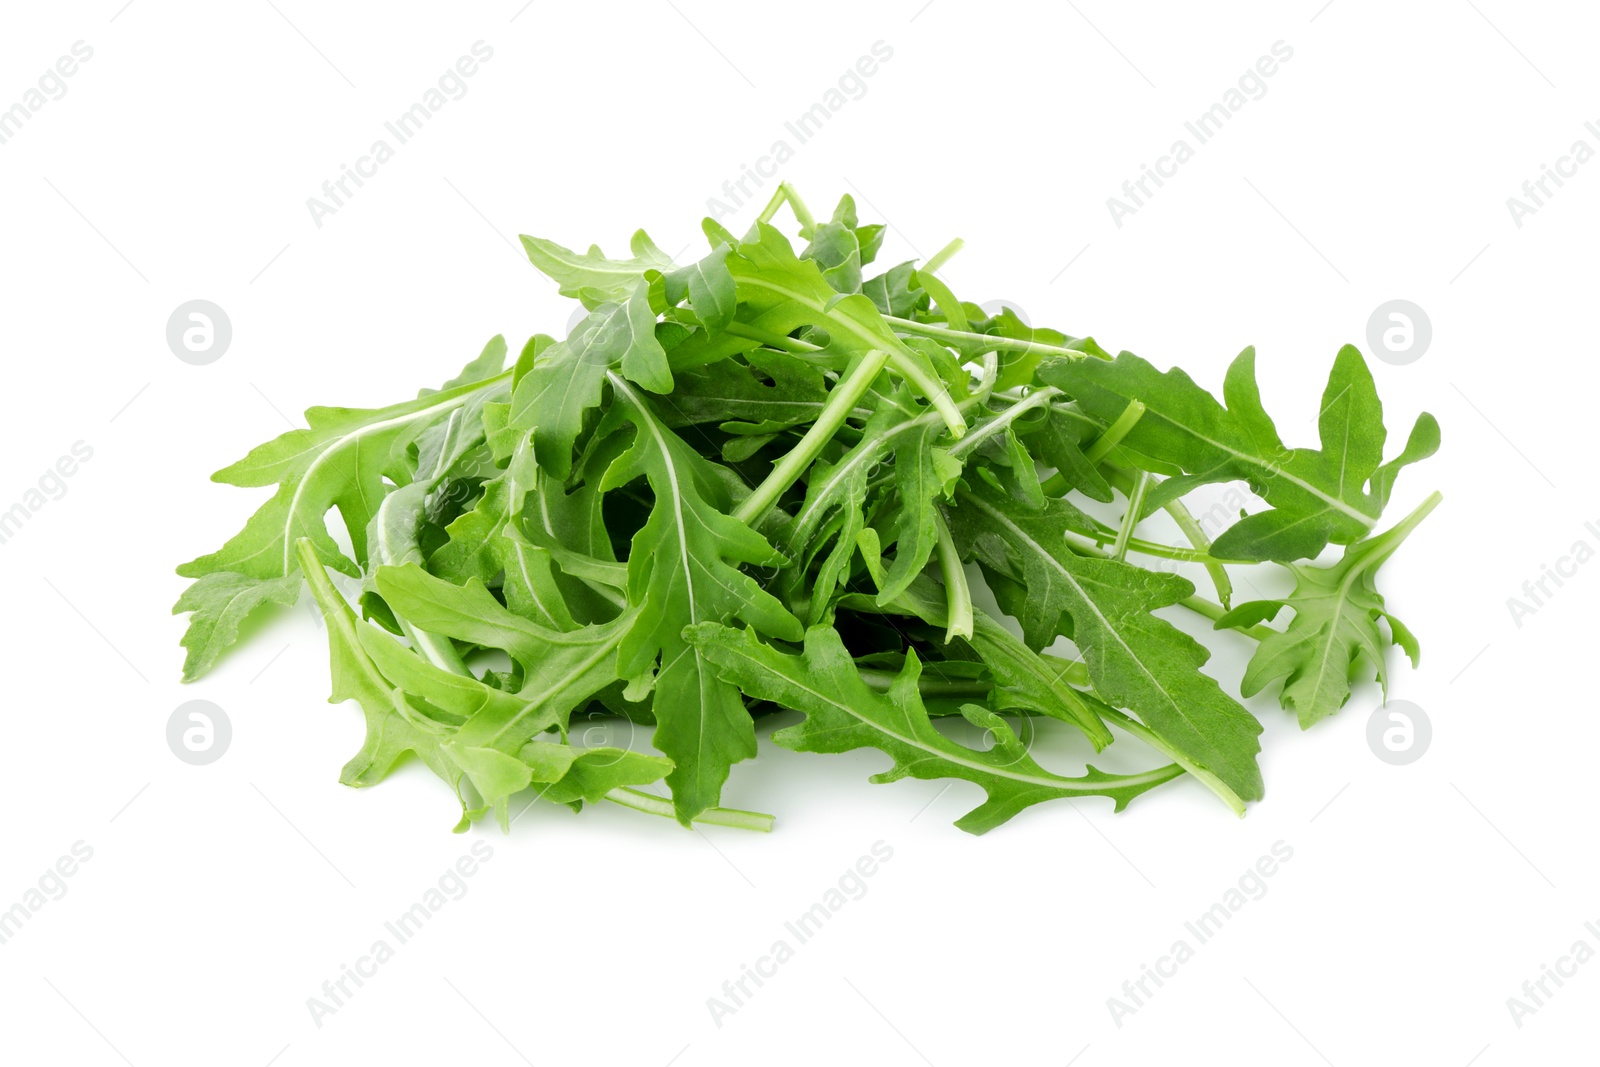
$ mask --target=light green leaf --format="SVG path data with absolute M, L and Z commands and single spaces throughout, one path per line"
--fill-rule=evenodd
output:
M 461 790 L 462 772 L 441 748 L 448 735 L 448 725 L 428 719 L 409 705 L 404 694 L 377 666 L 364 647 L 369 643 L 381 643 L 420 662 L 414 654 L 405 651 L 389 636 L 357 618 L 347 602 L 333 586 L 309 541 L 300 541 L 296 550 L 306 579 L 325 620 L 329 641 L 332 681 L 330 704 L 355 699 L 362 708 L 368 730 L 362 748 L 344 767 L 339 781 L 353 787 L 369 786 L 383 779 L 405 753 L 412 752 L 456 791 L 465 819 L 469 806 Z
M 183 681 L 191 681 L 208 672 L 222 654 L 237 641 L 242 624 L 259 608 L 268 604 L 293 605 L 298 598 L 302 579 L 298 572 L 279 579 L 263 580 L 232 572 L 223 571 L 204 575 L 189 586 L 174 606 L 173 613 L 194 612 L 181 642 L 187 651 L 183 671 Z
M 668 303 L 676 305 L 686 296 L 701 325 L 710 330 L 722 330 L 734 319 L 737 303 L 735 283 L 725 264 L 730 245 L 720 244 L 700 260 L 664 276 L 665 292 Z
M 638 230 L 631 240 L 632 258 L 625 260 L 608 260 L 597 246 L 591 246 L 587 253 L 580 254 L 549 240 L 523 235 L 521 241 L 530 259 L 539 270 L 557 282 L 562 296 L 577 297 L 585 290 L 603 292 L 616 299 L 632 291 L 648 270 L 669 271 L 675 268 L 672 260 L 655 245 L 643 230 Z
M 532 783 L 543 783 L 536 789 L 540 798 L 574 806 L 603 799 L 614 789 L 659 781 L 672 770 L 673 762 L 662 757 L 611 747 L 582 748 L 534 740 L 524 747 L 518 757 L 529 767 Z
M 419 392 L 419 397 L 426 397 L 441 392 L 447 392 L 460 386 L 475 384 L 500 375 L 503 370 L 508 349 L 504 335 L 497 335 L 489 340 L 479 355 L 465 365 L 459 374 L 442 385 L 438 390 L 424 389 Z
M 1384 648 L 1389 643 L 1403 644 L 1414 662 L 1418 654 L 1415 638 L 1385 610 L 1384 600 L 1375 583 L 1376 572 L 1438 501 L 1437 493 L 1408 519 L 1385 534 L 1348 546 L 1339 562 L 1329 567 L 1291 565 L 1296 588 L 1285 601 L 1254 602 L 1239 606 L 1215 624 L 1221 629 L 1247 618 L 1271 617 L 1279 606 L 1288 606 L 1295 614 L 1285 630 L 1263 639 L 1249 663 L 1240 687 L 1243 695 L 1252 696 L 1272 682 L 1282 678 L 1281 706 L 1296 713 L 1303 729 L 1339 710 L 1350 698 L 1352 676 L 1365 665 L 1388 692 Z M 1387 640 L 1377 624 L 1380 618 L 1388 620 L 1391 635 Z
M 624 297 L 598 304 L 566 340 L 547 348 L 519 383 L 512 397 L 510 426 L 532 432 L 538 464 L 558 480 L 565 480 L 572 470 L 572 448 L 582 430 L 585 413 L 600 405 L 607 372 L 619 367 L 625 377 L 656 393 L 668 393 L 674 387 L 665 352 L 655 335 L 655 314 L 649 307 L 645 283 L 639 279 Z
M 356 578 L 367 561 L 368 531 L 391 484 L 406 484 L 412 475 L 405 448 L 428 428 L 466 407 L 491 399 L 504 389 L 503 375 L 378 410 L 313 407 L 306 412 L 308 428 L 293 430 L 251 451 L 244 459 L 212 475 L 214 481 L 248 487 L 279 485 L 275 493 L 220 550 L 179 566 L 179 575 L 196 579 L 213 576 L 207 586 L 185 593 L 173 611 L 194 611 L 185 647 L 202 650 L 185 671 L 190 679 L 205 673 L 238 634 L 239 611 L 268 601 L 291 602 L 284 580 L 296 574 L 295 543 L 306 538 L 324 564 Z M 336 507 L 342 516 L 357 559 L 344 556 L 326 527 L 326 514 Z M 251 582 L 271 586 L 256 592 L 247 591 Z

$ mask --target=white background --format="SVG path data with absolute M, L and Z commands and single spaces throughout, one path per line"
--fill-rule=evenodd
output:
M 1586 166 L 1519 229 L 1505 202 L 1600 119 L 1594 13 L 1583 5 L 1346 0 L 1216 5 L 905 2 L 369 5 L 99 1 L 7 7 L 0 47 L 0 107 L 12 105 L 79 39 L 94 55 L 0 152 L 0 335 L 7 375 L 0 509 L 11 506 L 80 439 L 94 455 L 0 552 L 7 684 L 0 909 L 14 903 L 80 839 L 94 855 L 0 952 L 0 1055 L 10 1062 L 150 1065 L 385 1062 L 682 1064 L 1153 1063 L 1170 1054 L 1251 1064 L 1589 1062 L 1600 964 L 1585 966 L 1518 1028 L 1505 1003 L 1600 920 L 1593 836 L 1595 567 L 1583 568 L 1519 628 L 1506 600 L 1593 531 L 1594 257 L 1600 162 Z M 336 783 L 363 730 L 355 706 L 328 707 L 324 639 L 304 605 L 268 625 L 201 684 L 180 687 L 175 564 L 220 545 L 259 499 L 206 478 L 315 404 L 383 405 L 447 378 L 493 334 L 564 333 L 571 308 L 515 249 L 517 232 L 618 251 L 641 225 L 670 253 L 694 242 L 705 206 L 880 39 L 894 55 L 782 170 L 820 213 L 851 191 L 866 218 L 890 222 L 884 265 L 967 239 L 944 275 L 964 299 L 1012 298 L 1033 318 L 1219 384 L 1228 359 L 1254 342 L 1268 406 L 1290 444 L 1313 444 L 1317 396 L 1338 345 L 1363 341 L 1372 309 L 1397 296 L 1427 309 L 1433 346 L 1409 367 L 1373 363 L 1395 447 L 1421 409 L 1443 423 L 1442 455 L 1400 477 L 1391 521 L 1438 487 L 1446 500 L 1381 575 L 1390 606 L 1422 639 L 1420 671 L 1391 656 L 1392 696 L 1417 702 L 1434 722 L 1432 748 L 1410 767 L 1380 763 L 1364 740 L 1380 692 L 1364 683 L 1341 714 L 1306 734 L 1264 697 L 1266 799 L 1237 821 L 1197 783 L 1175 782 L 1114 816 L 1105 802 L 1041 805 L 981 839 L 950 828 L 977 791 L 925 782 L 869 785 L 881 755 L 805 756 L 773 750 L 733 771 L 726 802 L 779 814 L 776 833 L 692 832 L 620 809 L 534 809 L 505 838 L 490 825 L 453 837 L 454 799 L 420 766 L 362 793 Z M 450 905 L 319 1028 L 305 1005 L 478 839 L 494 854 Z M 319 229 L 305 204 L 480 39 L 495 54 L 427 127 Z M 816 939 L 719 1028 L 705 1005 L 878 840 L 894 855 Z M 1105 204 L 1280 39 L 1294 54 L 1226 128 L 1119 229 Z M 1279 840 L 1294 850 L 1267 888 L 1119 1028 L 1106 1005 Z M 168 314 L 194 297 L 226 308 L 235 339 L 216 364 L 187 366 L 166 348 Z M 174 759 L 163 732 L 175 706 L 198 696 L 225 707 L 232 748 L 206 768 Z M 1236 685 L 1248 643 L 1228 637 L 1209 669 Z

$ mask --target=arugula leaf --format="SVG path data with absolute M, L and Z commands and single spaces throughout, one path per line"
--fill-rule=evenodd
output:
M 625 749 L 601 747 L 587 749 L 533 740 L 520 751 L 519 758 L 529 769 L 530 784 L 539 784 L 538 793 L 541 798 L 575 807 L 605 799 L 617 789 L 629 786 L 653 783 L 663 778 L 673 768 L 670 760 Z
M 1020 582 L 1013 596 L 1006 586 L 995 590 L 1005 608 L 1020 618 L 1029 644 L 1039 649 L 1059 636 L 1068 636 L 1083 654 L 1096 690 L 1111 704 L 1131 710 L 1144 724 L 1196 764 L 1209 770 L 1245 800 L 1260 800 L 1264 788 L 1256 761 L 1261 725 L 1200 669 L 1210 656 L 1202 645 L 1152 613 L 1194 594 L 1193 584 L 1180 576 L 1147 571 L 1121 561 L 1079 557 L 1068 548 L 1063 535 L 1076 521 L 1070 506 L 1056 500 L 1041 514 L 992 493 L 965 492 L 948 512 L 958 544 L 989 567 Z
M 305 412 L 309 428 L 289 431 L 212 476 L 213 481 L 248 487 L 278 484 L 278 491 L 222 549 L 181 566 L 178 573 L 190 578 L 225 570 L 262 579 L 280 578 L 294 570 L 294 541 L 306 537 L 325 564 L 355 577 L 366 557 L 366 531 L 385 492 L 384 479 L 404 482 L 409 477 L 395 446 L 409 441 L 428 425 L 477 398 L 494 379 L 377 410 L 314 407 Z M 342 554 L 322 521 L 331 508 L 338 508 L 354 546 L 355 563 Z
M 634 282 L 624 298 L 599 303 L 565 341 L 550 346 L 519 383 L 513 395 L 509 424 L 520 430 L 531 431 L 538 464 L 559 480 L 571 474 L 573 445 L 582 430 L 584 414 L 600 405 L 602 389 L 608 373 L 618 366 L 628 378 L 657 393 L 671 392 L 673 381 L 664 350 L 655 336 L 655 315 L 649 305 L 644 281 Z
M 908 261 L 891 268 L 887 271 L 862 283 L 861 293 L 868 297 L 882 314 L 902 318 L 910 318 L 928 304 L 928 294 L 917 284 L 917 274 L 914 262 Z
M 735 282 L 725 263 L 730 245 L 720 242 L 700 261 L 664 275 L 664 293 L 668 302 L 675 305 L 687 298 L 701 325 L 709 330 L 721 330 L 734 320 L 737 304 Z
M 880 465 L 892 460 L 897 479 L 902 467 L 921 468 L 904 474 L 913 501 L 947 484 L 954 462 L 929 452 L 916 451 L 913 442 L 925 445 L 942 421 L 937 412 L 919 409 L 904 388 L 876 397 L 874 411 L 863 426 L 859 441 L 834 461 L 818 460 L 813 466 L 803 502 L 791 521 L 779 520 L 781 547 L 799 563 L 779 576 L 780 589 L 791 604 L 804 599 L 823 602 L 811 612 L 812 622 L 821 618 L 838 582 L 848 577 L 844 566 L 866 524 L 864 513 L 869 486 Z M 903 517 L 897 536 L 906 537 L 905 562 L 894 569 L 894 586 L 902 588 L 927 564 L 933 530 L 931 509 Z M 825 574 L 808 584 L 810 563 L 830 541 L 835 547 L 825 561 Z M 962 410 L 976 403 L 975 397 L 957 405 Z
M 895 450 L 894 470 L 898 504 L 895 545 L 896 554 L 879 591 L 879 602 L 886 603 L 905 590 L 927 565 L 937 544 L 934 501 L 950 496 L 963 464 L 933 442 L 941 434 L 941 428 L 925 423 L 910 432 L 903 445 Z
M 367 532 L 390 483 L 405 484 L 411 478 L 404 450 L 424 429 L 469 404 L 494 396 L 503 385 L 503 374 L 385 408 L 373 410 L 315 407 L 306 412 L 308 429 L 296 429 L 252 450 L 244 459 L 213 474 L 212 481 L 247 487 L 279 485 L 275 493 L 221 549 L 179 566 L 178 575 L 198 580 L 178 600 L 173 613 L 193 612 L 183 644 L 189 651 L 185 666 L 185 681 L 204 675 L 237 638 L 240 624 L 256 609 L 268 603 L 292 604 L 299 594 L 295 542 L 305 537 L 322 563 L 357 578 L 366 562 Z M 343 518 L 356 558 L 346 558 L 326 528 L 325 515 L 335 507 Z
M 396 568 L 381 568 L 377 575 L 378 590 L 396 612 L 414 621 L 419 627 L 477 645 L 505 650 L 521 669 L 524 681 L 514 706 L 499 702 L 484 706 L 463 723 L 444 745 L 445 753 L 465 770 L 486 802 L 505 820 L 506 800 L 532 781 L 526 766 L 517 766 L 519 752 L 537 735 L 553 728 L 565 732 L 572 712 L 618 680 L 617 653 L 626 633 L 635 621 L 636 612 L 628 612 L 613 621 L 564 632 L 552 631 L 508 611 L 475 578 L 460 587 L 432 576 L 413 564 Z
M 779 429 L 814 421 L 827 401 L 827 385 L 822 371 L 814 364 L 793 355 L 767 350 L 754 350 L 743 360 L 727 359 L 693 370 L 679 373 L 671 401 L 660 414 L 664 423 L 673 428 L 720 421 L 726 430 L 732 420 Z
M 802 723 L 775 732 L 773 741 L 795 751 L 833 753 L 868 747 L 881 749 L 895 760 L 891 769 L 871 777 L 874 782 L 891 782 L 909 776 L 925 779 L 952 778 L 974 782 L 988 794 L 985 802 L 956 822 L 957 827 L 977 835 L 988 831 L 1027 807 L 1045 800 L 1097 795 L 1110 797 L 1120 811 L 1132 798 L 1183 773 L 1176 764 L 1132 775 L 1107 775 L 1091 766 L 1078 778 L 1058 776 L 1040 767 L 1001 716 L 977 705 L 964 705 L 962 715 L 994 737 L 992 749 L 972 749 L 948 738 L 934 727 L 918 692 L 920 661 L 914 652 L 908 652 L 905 666 L 886 695 L 877 693 L 862 680 L 853 661 L 833 627 L 819 626 L 806 631 L 802 655 L 786 655 L 760 642 L 753 631 L 703 623 L 686 629 L 687 638 L 731 681 L 749 694 L 805 713 Z
M 787 332 L 804 324 L 827 329 L 833 347 L 856 356 L 876 349 L 891 352 L 891 368 L 936 408 L 952 434 L 960 437 L 966 425 L 950 398 L 948 389 L 925 358 L 908 346 L 896 335 L 869 299 L 859 294 L 840 294 L 833 289 L 815 262 L 797 258 L 785 236 L 764 222 L 756 226 L 757 240 L 742 242 L 726 260 L 737 285 L 741 301 L 758 311 L 781 316 Z
M 361 750 L 345 765 L 339 780 L 346 785 L 360 787 L 382 781 L 406 752 L 412 752 L 455 789 L 462 806 L 462 824 L 467 821 L 468 804 L 461 790 L 462 773 L 445 754 L 441 746 L 447 729 L 411 708 L 403 691 L 391 684 L 365 650 L 368 642 L 383 642 L 397 649 L 392 640 L 370 624 L 360 621 L 331 582 L 310 540 L 302 539 L 295 548 L 307 582 L 327 624 L 332 676 L 331 704 L 355 699 L 364 711 L 367 733 Z
M 677 765 L 668 778 L 679 821 L 685 824 L 716 803 L 732 764 L 755 756 L 754 727 L 736 688 L 713 675 L 698 650 L 687 644 L 682 634 L 687 625 L 738 618 L 774 636 L 798 641 L 803 628 L 781 603 L 735 565 L 741 563 L 774 566 L 784 559 L 761 535 L 724 513 L 729 494 L 709 463 L 658 421 L 641 395 L 614 373 L 610 378 L 617 401 L 611 413 L 635 427 L 635 444 L 606 471 L 601 488 L 612 488 L 646 477 L 656 497 L 648 520 L 633 537 L 628 562 L 628 601 L 638 609 L 620 645 L 617 668 L 623 677 L 640 680 L 659 664 L 654 680 L 655 746 Z
M 450 412 L 445 418 L 424 430 L 416 440 L 417 462 L 409 483 L 385 496 L 373 516 L 368 535 L 375 568 L 422 562 L 421 528 L 431 495 L 484 439 L 481 396 L 471 402 Z M 439 639 L 400 616 L 395 619 L 397 626 L 419 651 L 440 665 L 460 670 L 460 657 L 447 639 Z M 368 568 L 364 585 L 370 590 L 373 586 L 374 569 Z
M 614 299 L 631 293 L 648 270 L 667 271 L 673 269 L 672 259 L 659 249 L 642 229 L 632 236 L 630 247 L 634 257 L 627 260 L 613 260 L 606 258 L 597 245 L 581 255 L 552 241 L 524 235 L 520 239 L 533 265 L 557 283 L 562 296 L 579 297 L 587 292 L 601 294 Z
M 1329 567 L 1290 565 L 1296 584 L 1288 599 L 1243 603 L 1215 624 L 1220 629 L 1243 621 L 1271 620 L 1285 605 L 1295 613 L 1287 628 L 1264 639 L 1250 661 L 1240 686 L 1243 696 L 1253 696 L 1274 680 L 1282 679 L 1281 706 L 1296 713 L 1303 729 L 1339 710 L 1349 700 L 1351 678 L 1363 662 L 1388 692 L 1383 647 L 1388 642 L 1402 643 L 1415 665 L 1420 655 L 1413 637 L 1387 610 L 1375 583 L 1376 571 L 1441 499 L 1436 492 L 1405 521 L 1381 535 L 1349 546 L 1338 563 Z M 1387 620 L 1391 633 L 1387 640 L 1377 624 L 1380 618 Z
M 835 291 L 845 294 L 860 293 L 862 283 L 861 266 L 864 261 L 861 243 L 857 233 L 858 222 L 853 199 L 846 194 L 840 201 L 831 220 L 815 227 L 811 232 L 810 242 L 799 258 L 815 261 L 821 269 L 822 276 Z
M 1209 481 L 1244 480 L 1273 508 L 1238 521 L 1214 541 L 1213 553 L 1223 559 L 1288 561 L 1316 556 L 1330 541 L 1345 545 L 1363 537 L 1375 527 L 1400 467 L 1431 455 L 1438 445 L 1438 425 L 1427 413 L 1420 416 L 1405 452 L 1389 465 L 1380 465 L 1385 437 L 1381 406 L 1366 362 L 1355 348 L 1346 345 L 1337 355 L 1318 414 L 1321 450 L 1286 448 L 1262 405 L 1255 377 L 1253 348 L 1245 348 L 1229 369 L 1225 382 L 1226 409 L 1181 370 L 1158 372 L 1147 362 L 1125 351 L 1113 361 L 1054 361 L 1040 369 L 1038 377 L 1072 395 L 1087 412 L 1109 424 L 1135 399 L 1144 405 L 1144 415 L 1122 441 L 1123 447 L 1147 458 L 1154 473 L 1183 473 L 1164 482 L 1146 501 L 1152 509 Z
M 1099 752 L 1109 745 L 1113 738 L 1094 709 L 1070 682 L 1071 667 L 1039 655 L 983 610 L 974 609 L 974 632 L 963 640 L 994 680 L 986 695 L 993 710 L 1024 709 L 1037 712 L 1071 724 L 1081 730 Z M 859 611 L 909 614 L 942 629 L 948 625 L 945 599 L 927 577 L 920 577 L 886 604 L 883 597 L 870 598 L 857 594 L 843 598 L 840 605 Z
M 219 571 L 203 575 L 188 586 L 172 609 L 173 615 L 192 611 L 193 615 L 180 643 L 187 651 L 183 668 L 183 682 L 192 681 L 208 672 L 226 650 L 238 640 L 240 630 L 245 621 L 260 608 L 272 604 L 290 606 L 298 600 L 302 582 L 299 572 L 275 579 L 265 580 L 230 571 Z

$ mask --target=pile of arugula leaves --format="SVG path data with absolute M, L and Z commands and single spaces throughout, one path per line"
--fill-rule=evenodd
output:
M 1247 697 L 1275 684 L 1304 727 L 1338 711 L 1364 673 L 1383 681 L 1386 644 L 1418 657 L 1416 638 L 1386 610 L 1374 573 L 1440 499 L 1437 493 L 1386 532 L 1377 531 L 1400 469 L 1437 451 L 1439 425 L 1421 414 L 1398 455 L 1384 462 L 1385 428 L 1371 373 L 1354 347 L 1338 352 L 1318 411 L 1319 448 L 1286 446 L 1261 402 L 1249 348 L 1228 369 L 1220 401 L 1184 374 L 959 300 L 937 273 L 959 241 L 919 267 L 909 261 L 868 277 L 885 229 L 859 223 L 849 196 L 823 222 L 784 184 L 744 238 L 706 219 L 709 254 L 680 266 L 639 231 L 625 260 L 523 237 L 531 261 L 588 311 L 565 340 L 534 335 L 508 370 L 501 336 L 443 386 L 384 409 L 310 408 L 306 425 L 259 447 L 213 480 L 277 491 L 222 549 L 182 565 L 187 681 L 208 672 L 258 607 L 293 603 L 308 585 L 328 624 L 334 701 L 358 700 L 368 734 L 341 781 L 371 785 L 412 752 L 456 790 L 465 827 L 491 809 L 504 827 L 520 792 L 575 807 L 603 799 L 679 820 L 769 829 L 771 816 L 717 806 L 732 766 L 757 755 L 756 718 L 786 708 L 802 716 L 770 739 L 798 752 L 880 749 L 893 765 L 872 780 L 962 778 L 987 795 L 957 826 L 979 834 L 1044 799 L 1103 795 L 1120 809 L 1137 795 L 1187 772 L 1239 813 L 1263 795 L 1257 719 L 1204 669 L 1209 651 L 1165 617 L 1181 608 L 1258 642 L 1239 689 Z M 1031 754 L 1032 723 L 1052 720 L 1099 752 L 1121 736 L 1153 757 L 1140 773 L 1055 773 Z M 1243 481 L 1265 505 L 1209 539 L 1183 502 L 1198 486 Z M 1234 604 L 1227 564 L 1273 563 L 1293 575 L 1288 597 Z M 653 727 L 654 753 L 578 744 L 593 716 Z M 1136 536 L 1142 519 L 1162 510 L 1189 544 L 1170 546 Z M 801 251 L 770 222 L 785 203 L 800 225 Z M 954 715 L 985 733 L 972 745 L 940 720 Z M 1174 571 L 1184 564 L 1209 577 L 1215 600 Z M 1005 617 L 974 606 L 979 581 Z M 342 518 L 342 542 L 326 526 L 330 509 Z M 1316 563 L 1331 543 L 1344 551 L 1335 563 Z M 663 780 L 671 798 L 639 788 Z

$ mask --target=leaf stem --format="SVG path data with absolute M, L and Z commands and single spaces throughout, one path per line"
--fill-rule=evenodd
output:
M 1091 465 L 1098 466 L 1142 417 L 1145 409 L 1141 402 L 1132 399 L 1114 422 L 1101 433 L 1083 453 Z M 1058 472 L 1041 482 L 1041 490 L 1046 496 L 1057 497 L 1064 495 L 1071 487 L 1065 476 Z
M 1174 521 L 1197 552 L 1206 558 L 1201 559 L 1224 608 L 1231 607 L 1232 586 L 1230 577 L 1222 563 L 1210 558 L 1211 540 L 1181 500 L 1171 500 L 1163 508 Z
M 740 337 L 757 341 L 767 346 L 796 354 L 822 352 L 824 347 L 809 342 L 768 331 L 742 322 L 735 321 L 730 323 L 724 328 L 725 332 Z
M 1231 607 L 1232 583 L 1222 562 L 1209 555 L 1212 542 L 1180 498 L 1163 504 L 1163 510 L 1172 518 L 1198 554 L 1182 556 L 1171 554 L 1182 550 L 1165 550 L 1165 546 L 1153 546 L 1138 550 L 1153 555 L 1184 559 L 1203 564 L 1224 608 Z M 1135 472 L 1112 467 L 1110 481 L 1126 492 L 1133 482 Z M 1161 479 L 1152 477 L 1157 485 Z
M 926 261 L 924 265 L 918 268 L 919 272 L 935 272 L 964 248 L 964 240 L 958 237 L 953 239 Z
M 709 825 L 716 825 L 771 833 L 775 820 L 773 815 L 739 809 L 712 807 L 694 817 L 693 822 Z M 624 786 L 616 788 L 605 794 L 605 799 L 634 810 L 671 819 L 676 819 L 675 809 L 671 801 L 643 791 Z
M 946 321 L 946 328 L 958 332 L 968 332 L 970 328 L 965 312 L 959 301 L 945 283 L 934 274 L 931 268 L 925 267 L 914 272 L 912 276 L 912 284 L 921 287 L 932 299 L 939 312 L 943 315 Z
M 1113 545 L 1112 558 L 1119 562 L 1124 561 L 1133 531 L 1140 519 L 1144 499 L 1149 487 L 1151 479 L 1149 473 L 1141 471 L 1135 478 L 1127 499 L 1127 508 L 1120 528 Z
M 860 358 L 853 369 L 835 385 L 817 418 L 793 449 L 783 456 L 763 481 L 733 512 L 734 517 L 752 527 L 756 527 L 781 494 L 794 484 L 837 431 L 890 359 L 890 352 L 872 349 Z
M 800 227 L 800 235 L 809 240 L 815 227 L 815 220 L 808 208 L 790 183 L 783 181 L 779 186 L 758 217 L 760 223 L 769 223 L 783 203 L 787 200 Z
M 936 376 L 923 370 L 907 353 L 892 353 L 889 358 L 888 366 L 899 375 L 918 392 L 929 399 L 944 420 L 948 429 L 953 437 L 959 438 L 966 433 L 966 423 L 944 385 Z
M 980 346 L 982 351 L 1009 351 L 1034 354 L 1065 356 L 1073 358 L 1090 358 L 1091 354 L 1083 351 L 1039 342 L 957 330 L 893 316 L 885 315 L 884 320 L 900 332 L 929 337 L 955 346 L 961 344 Z
M 968 638 L 973 635 L 974 617 L 970 588 L 959 555 L 941 511 L 935 507 L 933 517 L 937 538 L 937 551 L 947 599 L 947 612 L 946 643 L 956 637 Z
M 887 367 L 932 403 L 953 437 L 960 438 L 966 431 L 966 423 L 944 383 L 930 367 L 925 369 L 917 362 L 913 352 L 890 331 L 886 331 L 893 343 Z M 746 284 L 764 289 L 797 304 L 815 315 L 833 333 L 847 335 L 869 349 L 878 346 L 886 337 L 830 310 L 833 300 L 825 301 L 757 276 L 744 279 Z
M 1061 395 L 1059 390 L 1049 386 L 1037 391 L 985 422 L 977 425 L 964 437 L 950 446 L 948 452 L 952 458 L 961 456 L 989 437 L 1002 431 L 1021 415 L 1028 411 L 1046 404 L 1055 396 Z
M 1182 606 L 1215 622 L 1223 618 L 1228 612 L 1220 604 L 1198 595 L 1194 595 L 1177 602 Z M 1231 628 L 1260 642 L 1280 632 L 1259 623 L 1249 627 L 1235 626 Z
M 807 206 L 794 187 L 788 182 L 784 181 L 780 185 L 800 226 L 799 234 L 809 240 L 812 236 L 816 226 L 815 219 Z
M 775 189 L 769 200 L 757 217 L 757 221 L 761 223 L 770 223 L 771 219 L 775 216 L 777 211 L 787 199 L 787 183 L 781 182 L 779 186 Z
M 1129 550 L 1145 555 L 1171 560 L 1206 564 L 1220 562 L 1206 552 L 1167 545 L 1129 536 L 1127 544 Z M 1120 534 L 1107 531 L 1088 535 L 1076 535 L 1084 541 L 1092 541 L 1099 545 L 1115 544 Z M 1074 535 L 1069 531 L 1067 536 L 1070 540 Z
M 1141 419 L 1145 411 L 1145 406 L 1139 401 L 1135 399 L 1130 401 L 1118 417 L 1084 452 L 1086 458 L 1092 465 L 1099 465 L 1109 454 L 1126 436 Z
M 1443 500 L 1442 492 L 1434 491 L 1415 509 L 1405 518 L 1388 530 L 1371 538 L 1365 543 L 1372 556 L 1363 560 L 1363 567 L 1374 567 L 1386 560 L 1416 528 Z

